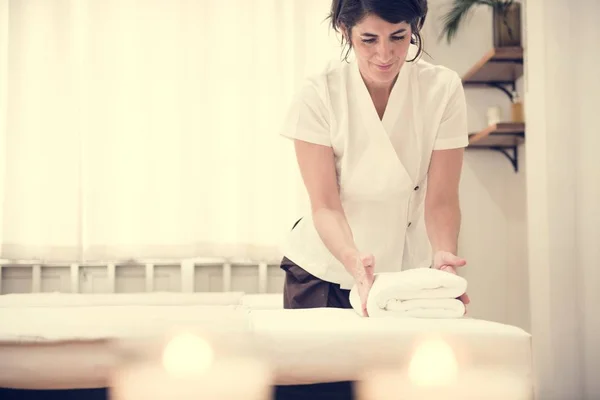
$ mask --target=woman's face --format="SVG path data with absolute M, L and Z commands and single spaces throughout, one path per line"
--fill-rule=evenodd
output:
M 356 56 L 360 71 L 367 82 L 377 85 L 387 85 L 392 83 L 399 72 L 407 56 L 410 44 L 411 32 L 410 24 L 403 22 L 396 24 L 392 24 L 375 15 L 369 14 L 353 27 L 351 40 Z

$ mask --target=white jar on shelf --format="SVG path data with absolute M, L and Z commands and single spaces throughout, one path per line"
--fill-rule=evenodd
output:
M 502 118 L 502 110 L 500 106 L 492 106 L 494 107 L 489 107 L 487 111 L 487 122 L 488 126 L 491 126 L 501 122 Z

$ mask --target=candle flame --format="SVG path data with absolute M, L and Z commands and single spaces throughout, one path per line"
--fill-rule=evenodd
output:
M 419 386 L 440 386 L 447 385 L 453 382 L 457 379 L 458 370 L 456 357 L 453 350 L 447 343 L 442 340 L 433 339 L 422 342 L 417 348 L 411 360 L 409 368 L 409 379 L 415 384 Z
M 176 336 L 169 341 L 163 352 L 163 366 L 168 373 L 178 378 L 183 378 L 190 377 L 205 373 L 209 368 L 213 361 L 214 355 L 213 350 L 209 343 L 204 339 L 198 336 L 188 333 L 184 333 Z

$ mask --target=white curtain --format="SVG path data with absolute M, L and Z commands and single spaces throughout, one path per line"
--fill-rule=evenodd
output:
M 297 168 L 291 143 L 277 135 L 291 97 L 305 75 L 320 70 L 326 61 L 340 56 L 337 39 L 327 28 L 328 1 L 313 0 L 0 0 L 0 258 L 52 261 L 76 261 L 217 256 L 276 260 L 283 236 L 306 209 L 307 201 Z
M 527 38 L 527 91 L 525 95 L 527 118 L 527 161 L 529 272 L 536 392 L 538 400 L 555 400 L 570 399 L 593 400 L 600 399 L 600 265 L 600 209 L 600 156 L 600 133 L 598 127 L 598 104 L 600 100 L 600 81 L 598 77 L 600 30 L 597 19 L 600 14 L 600 1 L 579 1 L 545 0 L 526 2 Z M 559 33 L 557 26 L 563 27 Z

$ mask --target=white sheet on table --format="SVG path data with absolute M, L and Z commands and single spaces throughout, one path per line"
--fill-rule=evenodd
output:
M 307 309 L 303 310 L 259 310 L 250 312 L 251 328 L 259 339 L 262 350 L 270 359 L 277 372 L 279 384 L 290 384 L 359 379 L 362 371 L 375 366 L 405 364 L 418 344 L 425 340 L 441 338 L 453 348 L 459 363 L 507 368 L 527 375 L 531 371 L 530 360 L 531 354 L 530 335 L 519 328 L 498 323 L 468 318 L 448 319 L 362 318 L 352 310 L 335 309 Z
M 270 293 L 268 294 L 247 294 L 242 297 L 241 304 L 245 307 L 251 309 L 283 309 L 283 294 L 279 293 L 275 294 Z
M 247 311 L 238 306 L 207 306 L 203 305 L 157 306 L 116 306 L 66 307 L 10 307 L 0 308 L 0 341 L 25 342 L 80 340 L 145 337 L 169 334 L 180 329 L 206 329 L 235 331 L 246 330 L 248 326 Z
M 216 306 L 225 305 L 240 305 L 244 292 L 206 292 L 188 293 L 166 292 L 136 293 L 110 293 L 94 294 L 64 293 L 52 292 L 50 293 L 9 294 L 0 296 L 0 308 L 9 307 L 79 307 L 102 306 L 146 306 L 157 305 L 161 306 L 176 305 L 212 305 Z

